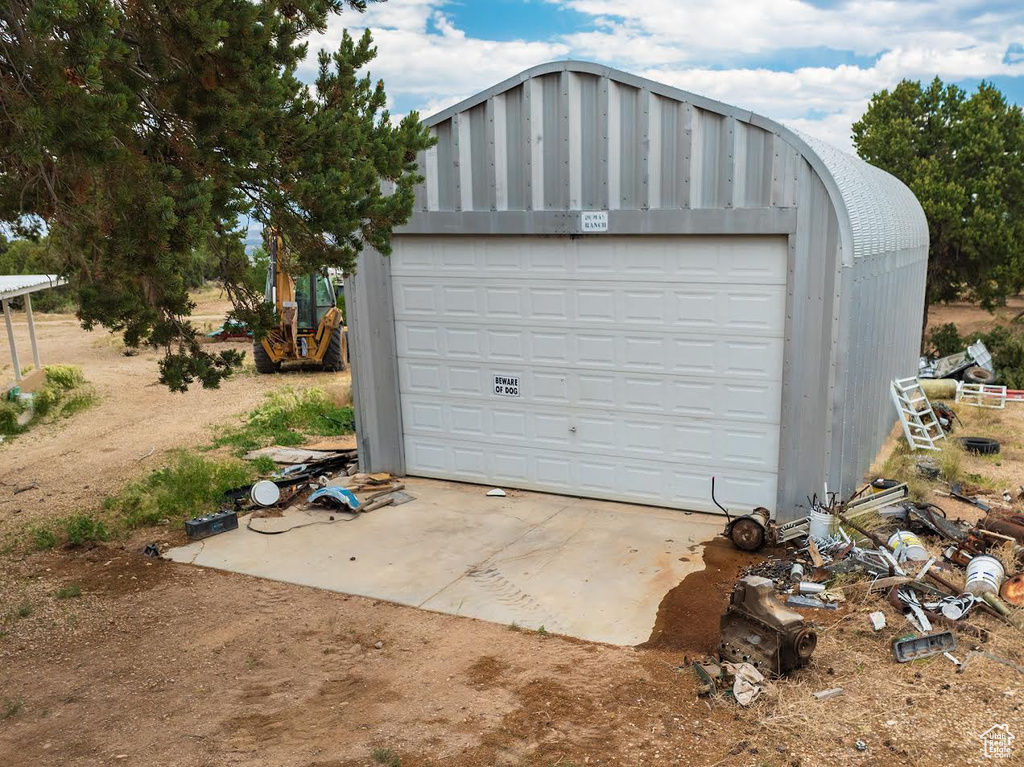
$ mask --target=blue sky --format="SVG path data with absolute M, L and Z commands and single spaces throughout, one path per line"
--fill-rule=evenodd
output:
M 596 61 L 759 112 L 848 149 L 850 126 L 862 113 L 873 93 L 904 78 L 929 80 L 935 76 L 973 89 L 982 78 L 996 83 L 1013 103 L 1024 104 L 1024 3 L 1017 0 L 646 0 L 393 0 L 372 5 L 366 14 L 344 12 L 312 46 L 334 48 L 346 24 L 354 32 L 371 27 L 380 52 L 371 69 L 374 76 L 384 78 L 395 114 L 417 109 L 425 116 L 530 67 L 550 60 L 572 58 Z

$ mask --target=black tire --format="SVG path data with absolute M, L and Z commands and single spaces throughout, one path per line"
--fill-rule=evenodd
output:
M 346 370 L 345 347 L 343 340 L 343 331 L 340 326 L 332 332 L 331 339 L 323 360 L 324 369 L 338 372 Z
M 253 358 L 257 372 L 264 374 L 278 373 L 281 366 L 281 362 L 274 362 L 267 353 L 261 342 L 255 342 L 253 346 Z
M 968 452 L 983 455 L 999 454 L 1001 448 L 1000 443 L 994 439 L 979 437 L 962 437 L 958 441 L 961 446 Z
M 993 373 L 979 366 L 972 366 L 963 371 L 962 380 L 968 383 L 988 385 L 995 381 L 996 377 Z

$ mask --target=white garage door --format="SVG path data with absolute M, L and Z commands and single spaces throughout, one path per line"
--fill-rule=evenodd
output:
M 716 510 L 710 500 L 710 477 L 716 475 L 721 498 L 736 507 L 774 506 L 777 486 L 787 247 L 785 237 L 594 236 L 574 239 L 563 237 L 396 237 L 392 267 L 406 465 L 409 474 L 696 510 Z

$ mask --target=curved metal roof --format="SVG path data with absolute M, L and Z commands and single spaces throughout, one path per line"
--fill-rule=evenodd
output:
M 569 60 L 546 63 L 529 69 L 424 120 L 442 139 L 437 152 L 420 164 L 429 179 L 419 193 L 422 210 L 534 209 L 571 209 L 604 206 L 612 208 L 731 207 L 797 206 L 797 158 L 803 158 L 821 179 L 838 214 L 843 261 L 928 245 L 928 227 L 922 208 L 910 190 L 898 179 L 850 154 L 756 113 L 595 63 Z M 612 164 L 607 146 L 612 140 L 622 147 L 621 157 L 602 179 L 587 179 L 588 167 Z M 580 151 L 566 145 L 589 142 L 596 148 L 575 163 L 584 170 L 566 169 Z M 504 101 L 498 114 L 493 107 L 495 97 L 521 92 L 507 115 Z M 582 86 L 551 78 L 564 72 L 597 82 Z M 540 171 L 529 166 L 532 150 L 535 164 L 546 164 Z M 507 176 L 496 181 L 496 163 Z M 546 83 L 526 91 L 527 84 L 537 81 Z M 603 183 L 608 189 L 587 193 Z M 491 185 L 489 199 L 483 178 Z

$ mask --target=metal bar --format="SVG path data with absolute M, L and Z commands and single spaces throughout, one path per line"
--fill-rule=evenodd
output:
M 39 354 L 32 307 L 30 294 L 26 294 L 24 298 L 25 300 L 25 308 L 34 366 L 35 370 L 39 370 L 42 368 Z
M 12 362 L 14 370 L 15 382 L 20 382 L 22 379 L 21 369 L 16 346 L 11 313 L 9 303 L 6 298 L 2 300 L 3 311 L 5 318 L 8 339 L 11 351 Z

